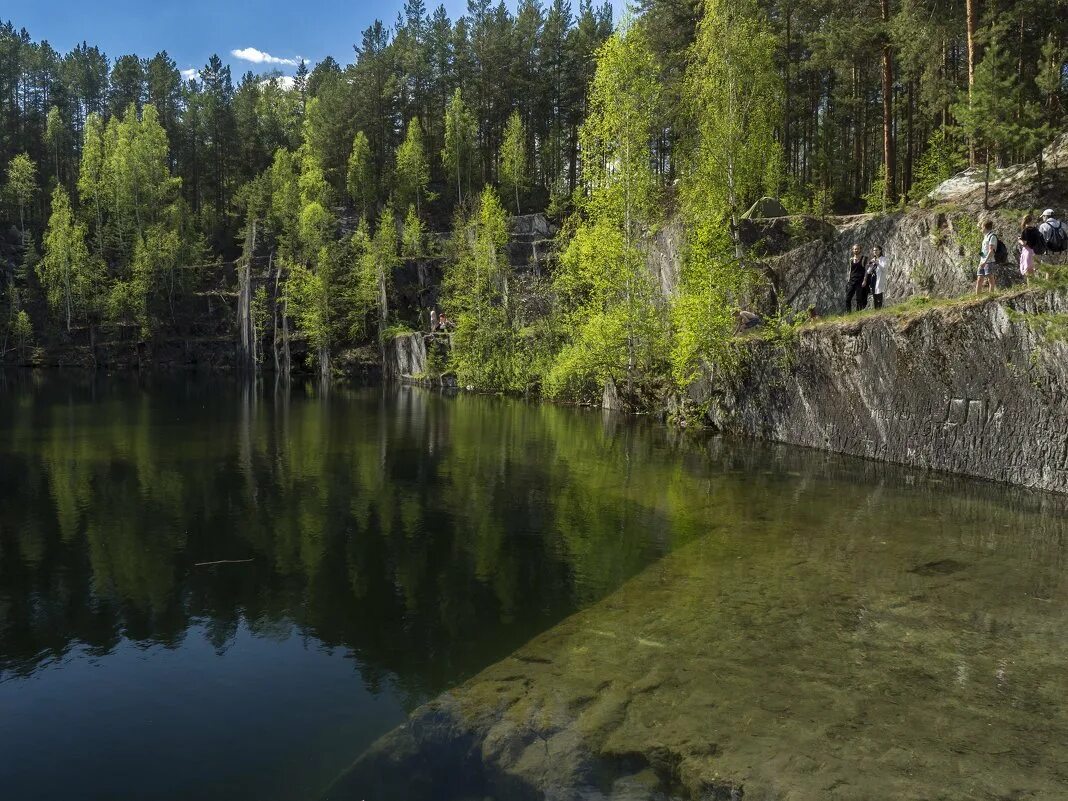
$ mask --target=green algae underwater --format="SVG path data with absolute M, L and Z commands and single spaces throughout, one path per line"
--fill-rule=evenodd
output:
M 0 383 L 0 719 L 0 785 L 12 799 L 109 798 L 295 799 L 332 797 L 383 798 L 531 797 L 684 798 L 738 790 L 749 798 L 1061 798 L 1068 794 L 1066 503 L 1058 496 L 791 448 L 679 433 L 642 420 L 489 397 L 442 395 L 406 388 L 247 385 L 222 378 L 6 375 Z M 447 744 L 427 737 L 421 773 L 404 764 L 394 727 L 429 710 L 445 715 L 478 744 L 480 759 L 453 761 Z

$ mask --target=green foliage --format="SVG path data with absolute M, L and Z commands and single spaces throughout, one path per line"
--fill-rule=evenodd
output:
M 16 349 L 20 356 L 24 356 L 25 351 L 31 342 L 33 337 L 33 331 L 31 321 L 29 315 L 26 310 L 20 309 L 14 316 L 11 323 L 11 331 Z
M 984 235 L 980 224 L 974 216 L 961 214 L 953 217 L 953 229 L 957 240 L 960 246 L 962 256 L 964 260 L 964 272 L 971 276 L 974 272 L 974 265 L 978 264 L 980 257 L 982 242 Z
M 680 289 L 672 308 L 674 339 L 671 353 L 672 377 L 678 386 L 686 386 L 703 367 L 724 368 L 732 366 L 735 352 L 731 345 L 737 309 L 743 307 L 763 280 L 747 261 L 734 231 L 742 208 L 778 186 L 781 160 L 774 127 L 774 111 L 781 96 L 781 84 L 775 69 L 776 43 L 759 8 L 752 2 L 707 1 L 701 18 L 686 84 L 693 135 L 688 145 L 681 190 L 682 209 L 687 235 Z
M 886 174 L 885 165 L 880 165 L 875 179 L 872 183 L 870 188 L 863 196 L 865 212 L 869 214 L 885 214 L 889 210 Z
M 509 198 L 514 197 L 516 214 L 521 214 L 520 197 L 529 187 L 530 183 L 526 145 L 527 139 L 527 131 L 518 112 L 512 112 L 505 129 L 501 153 L 500 180 L 502 193 Z
M 37 167 L 33 160 L 25 153 L 21 153 L 13 158 L 8 166 L 6 176 L 6 192 L 19 210 L 20 229 L 25 237 L 25 208 L 31 204 L 38 189 L 37 174 Z
M 356 238 L 360 241 L 357 286 L 354 296 L 357 307 L 368 312 L 375 309 L 377 338 L 380 346 L 384 346 L 384 335 L 389 326 L 389 297 L 393 282 L 393 274 L 398 262 L 398 242 L 396 218 L 391 206 L 386 206 L 380 215 L 373 238 L 368 236 L 366 226 L 357 231 Z
M 986 152 L 987 184 L 992 163 L 1000 155 L 1013 147 L 1032 155 L 1048 135 L 1048 129 L 1042 121 L 1038 106 L 1024 97 L 1017 67 L 1017 57 L 1002 43 L 1009 34 L 1005 24 L 995 24 L 990 29 L 982 60 L 976 65 L 973 85 L 970 94 L 964 95 L 952 109 L 963 130 L 978 148 Z
M 355 205 L 361 216 L 366 217 L 370 212 L 375 194 L 370 145 L 365 133 L 361 130 L 355 136 L 347 165 L 347 176 L 346 185 L 349 196 Z
M 949 134 L 946 130 L 940 128 L 933 133 L 928 143 L 928 147 L 917 163 L 915 179 L 908 198 L 913 202 L 919 202 L 943 182 L 959 172 L 966 164 L 966 156 L 963 149 Z
M 412 118 L 408 125 L 406 136 L 396 153 L 396 204 L 403 209 L 413 204 L 418 215 L 421 210 L 421 205 L 429 184 L 430 170 L 425 151 L 422 128 L 418 118 Z
M 442 151 L 442 164 L 450 181 L 455 180 L 458 204 L 463 205 L 463 188 L 466 186 L 470 194 L 470 176 L 477 132 L 476 121 L 470 110 L 464 102 L 460 89 L 456 88 L 446 108 L 444 124 L 444 143 Z
M 483 190 L 476 210 L 469 220 L 457 219 L 445 272 L 443 308 L 455 324 L 447 369 L 455 373 L 461 384 L 500 391 L 525 392 L 535 387 L 546 370 L 552 340 L 545 320 L 525 321 L 517 295 L 516 278 L 512 274 L 505 250 L 508 240 L 506 213 L 494 189 L 487 186 Z
M 401 245 L 402 254 L 407 258 L 421 258 L 424 254 L 424 241 L 423 228 L 414 205 L 410 205 L 403 226 Z
M 44 238 L 44 255 L 37 267 L 38 278 L 44 288 L 50 308 L 64 319 L 66 327 L 70 331 L 75 319 L 88 317 L 98 310 L 103 279 L 103 267 L 98 260 L 90 256 L 86 243 L 85 225 L 76 221 L 67 193 L 61 186 L 56 186 L 52 196 L 52 212 Z
M 657 78 L 658 68 L 640 26 L 624 26 L 601 47 L 589 100 L 589 112 L 580 132 L 584 172 L 583 192 L 573 235 L 562 252 L 554 289 L 559 293 L 563 327 L 573 333 L 545 377 L 544 389 L 551 397 L 593 399 L 609 379 L 633 393 L 636 383 L 645 383 L 659 373 L 666 353 L 666 323 L 642 249 L 643 237 L 658 223 L 660 195 L 652 168 L 650 143 L 660 94 Z

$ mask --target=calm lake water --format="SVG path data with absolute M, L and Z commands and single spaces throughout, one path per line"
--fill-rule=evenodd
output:
M 650 423 L 494 398 L 441 396 L 414 388 L 296 388 L 283 392 L 224 379 L 0 375 L 0 794 L 6 799 L 261 799 L 275 801 L 316 798 L 364 749 L 420 703 L 478 673 L 578 609 L 589 606 L 678 546 L 760 530 L 763 519 L 776 521 L 752 547 L 782 549 L 840 564 L 859 586 L 882 574 L 956 581 L 954 596 L 979 599 L 1001 593 L 1005 575 L 1014 576 L 1012 603 L 1039 605 L 1040 614 L 986 634 L 996 648 L 1051 637 L 1048 621 L 1068 619 L 1065 571 L 1068 537 L 1062 498 L 793 449 L 681 435 Z M 892 549 L 866 548 L 863 570 L 852 570 L 857 548 L 832 545 L 855 541 L 859 532 L 893 542 Z M 1047 691 L 1066 682 L 1062 673 L 1037 678 Z M 731 542 L 731 560 L 744 558 L 744 543 Z M 938 596 L 918 600 L 938 616 Z

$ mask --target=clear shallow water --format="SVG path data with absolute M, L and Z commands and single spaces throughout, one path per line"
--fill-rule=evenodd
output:
M 819 561 L 850 587 L 823 601 L 834 619 L 854 620 L 868 587 L 887 577 L 952 586 L 953 607 L 971 604 L 981 618 L 985 599 L 1011 589 L 1014 607 L 1033 594 L 1042 611 L 986 633 L 990 649 L 1010 649 L 1051 637 L 1049 622 L 1066 619 L 1064 505 L 1059 498 L 797 450 L 712 440 L 682 441 L 665 429 L 592 413 L 479 397 L 446 398 L 410 389 L 257 390 L 224 380 L 5 376 L 0 387 L 0 786 L 11 799 L 125 798 L 314 799 L 368 744 L 402 720 L 406 711 L 486 668 L 578 609 L 591 605 L 678 545 L 703 542 L 702 552 L 748 565 L 745 582 L 762 598 L 817 594 L 828 578 L 761 569 L 766 553 L 807 560 L 818 543 Z M 944 619 L 948 600 L 915 592 L 918 617 Z M 744 608 L 721 624 L 733 637 L 745 637 Z M 767 633 L 756 618 L 749 624 L 756 637 Z M 1053 672 L 1036 680 L 1064 683 Z M 213 560 L 253 560 L 199 566 Z

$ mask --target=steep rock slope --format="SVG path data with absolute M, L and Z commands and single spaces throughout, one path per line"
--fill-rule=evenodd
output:
M 716 376 L 695 391 L 695 399 L 708 405 L 707 422 L 722 431 L 910 465 L 956 472 L 1048 490 L 1068 492 L 1068 341 L 1045 341 L 1026 319 L 1026 314 L 1068 312 L 1068 298 L 1062 293 L 1023 292 L 1007 299 L 960 302 L 909 316 L 884 314 L 803 328 L 796 341 L 785 346 L 757 340 L 750 342 L 744 368 L 735 376 Z

